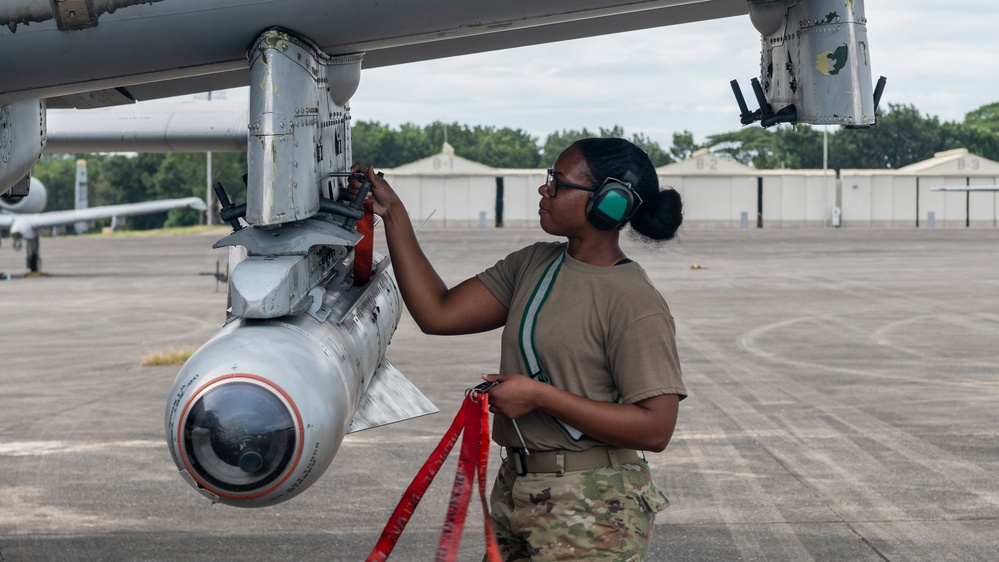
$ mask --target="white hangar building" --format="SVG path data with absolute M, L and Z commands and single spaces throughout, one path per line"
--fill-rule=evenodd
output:
M 895 170 L 841 170 L 841 204 L 844 226 L 896 227 L 961 227 L 996 228 L 999 215 L 999 197 L 996 191 L 937 191 L 935 187 L 999 186 L 999 163 L 969 153 L 966 148 L 936 153 L 933 158 Z
M 457 156 L 450 144 L 444 143 L 441 153 L 382 172 L 405 203 L 411 219 L 418 225 L 429 218 L 428 225 L 439 227 L 529 227 L 538 225 L 538 188 L 546 179 L 546 170 L 528 169 L 504 169 L 494 168 Z
M 684 223 L 689 226 L 730 227 L 789 227 L 820 226 L 831 223 L 832 210 L 835 205 L 836 179 L 834 170 L 761 170 L 753 168 L 701 149 L 695 152 L 689 159 L 657 168 L 661 184 L 676 189 L 682 196 L 684 203 Z
M 757 170 L 702 149 L 686 160 L 657 168 L 661 184 L 679 190 L 684 202 L 684 224 L 689 227 L 775 228 L 788 227 L 944 227 L 999 228 L 999 194 L 994 191 L 958 192 L 934 191 L 939 186 L 995 186 L 999 181 L 999 163 L 971 154 L 965 148 L 938 153 L 931 159 L 896 170 L 842 170 L 838 179 L 835 170 Z M 418 224 L 430 217 L 428 224 L 438 227 L 536 227 L 540 185 L 545 181 L 545 169 L 497 169 L 457 156 L 446 142 L 441 153 L 383 172 L 405 202 L 412 220 Z

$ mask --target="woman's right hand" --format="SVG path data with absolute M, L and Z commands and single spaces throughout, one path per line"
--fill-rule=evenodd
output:
M 398 196 L 384 178 L 376 173 L 373 166 L 364 166 L 360 164 L 356 164 L 351 167 L 351 172 L 360 172 L 364 174 L 366 181 L 370 183 L 371 187 L 366 199 L 372 202 L 372 209 L 374 213 L 384 218 L 393 207 L 401 207 L 400 200 Z M 348 182 L 348 190 L 355 199 L 361 186 L 361 181 L 351 177 Z
M 372 185 L 366 198 L 371 201 L 373 212 L 383 218 L 385 238 L 401 294 L 413 318 L 424 332 L 430 334 L 466 334 L 487 331 L 502 326 L 506 321 L 507 310 L 477 277 L 472 277 L 450 289 L 440 277 L 421 249 L 407 211 L 401 199 L 384 178 L 376 174 L 373 167 L 355 164 L 350 171 L 363 173 L 365 180 Z M 351 177 L 348 182 L 348 188 L 354 200 L 362 184 L 361 180 Z

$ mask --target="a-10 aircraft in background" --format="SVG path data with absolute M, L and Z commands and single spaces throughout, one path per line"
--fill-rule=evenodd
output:
M 47 189 L 37 178 L 31 178 L 30 191 L 23 197 L 0 199 L 0 237 L 10 237 L 16 250 L 25 249 L 26 264 L 29 274 L 41 274 L 40 233 L 45 229 L 73 226 L 79 235 L 89 228 L 88 223 L 98 220 L 110 219 L 114 222 L 125 217 L 156 213 L 181 208 L 190 208 L 200 211 L 206 211 L 206 204 L 200 198 L 195 197 L 150 201 L 106 206 L 88 207 L 86 198 L 87 182 L 86 162 L 80 159 L 77 163 L 75 190 L 77 206 L 74 210 L 44 211 L 47 201 Z
M 220 185 L 221 216 L 235 231 L 215 244 L 246 258 L 230 261 L 227 324 L 185 363 L 168 398 L 165 420 L 167 442 L 182 477 L 211 500 L 241 507 L 269 506 L 293 497 L 317 480 L 331 462 L 346 433 L 434 411 L 433 406 L 383 357 L 402 310 L 389 260 L 372 254 L 370 217 L 359 202 L 341 200 L 352 160 L 349 103 L 361 78 L 361 66 L 368 68 L 744 14 L 761 34 L 761 76 L 751 82 L 757 109 L 750 109 L 733 81 L 742 124 L 806 123 L 866 127 L 875 124 L 877 91 L 872 82 L 863 0 L 509 0 L 502 2 L 469 2 L 465 0 L 295 0 L 246 2 L 241 0 L 7 0 L 0 4 L 0 53 L 0 190 L 20 194 L 30 183 L 29 170 L 45 147 L 47 108 L 99 108 L 185 94 L 249 85 L 246 202 L 229 202 Z

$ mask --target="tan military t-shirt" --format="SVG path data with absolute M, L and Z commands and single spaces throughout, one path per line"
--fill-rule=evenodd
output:
M 558 388 L 598 401 L 634 403 L 659 395 L 675 394 L 686 398 L 675 341 L 675 325 L 667 304 L 639 264 L 634 262 L 608 267 L 593 266 L 567 256 L 538 315 L 534 332 L 535 347 L 544 371 Z M 509 309 L 502 339 L 500 372 L 530 375 L 520 343 L 521 321 L 541 276 L 552 261 L 566 250 L 566 243 L 540 242 L 511 254 L 477 276 L 494 296 Z M 576 441 L 550 414 L 537 410 L 521 417 L 517 421 L 528 448 L 534 450 L 583 450 L 604 444 L 587 436 Z M 519 447 L 520 443 L 511 421 L 496 415 L 493 426 L 494 439 L 500 446 Z

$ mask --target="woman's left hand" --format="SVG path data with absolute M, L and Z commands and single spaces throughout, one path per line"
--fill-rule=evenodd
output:
M 611 446 L 659 452 L 665 449 L 673 434 L 678 414 L 679 396 L 674 394 L 657 395 L 632 404 L 594 401 L 557 388 L 553 385 L 537 381 L 521 374 L 483 374 L 484 381 L 500 382 L 489 390 L 490 412 L 513 420 L 535 410 L 543 411 L 589 436 Z
M 505 373 L 503 374 L 486 374 L 482 376 L 483 380 L 490 382 L 496 382 L 500 383 L 490 389 L 489 394 L 490 412 L 501 415 L 509 419 L 515 419 L 536 409 L 537 403 L 534 399 L 538 393 L 544 391 L 544 387 L 551 387 L 521 374 Z

